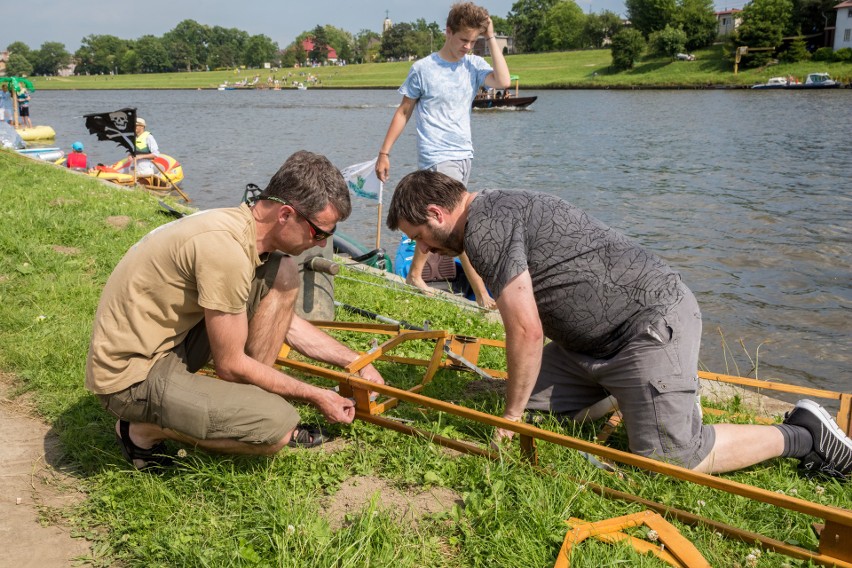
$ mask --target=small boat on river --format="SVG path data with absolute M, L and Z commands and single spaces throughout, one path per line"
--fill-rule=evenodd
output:
M 498 108 L 511 109 L 525 109 L 537 100 L 537 96 L 533 96 L 519 97 L 519 76 L 511 74 L 510 79 L 515 82 L 514 96 L 511 94 L 509 88 L 502 92 L 502 95 L 498 94 L 491 96 L 484 94 L 478 94 L 474 99 L 472 103 L 472 108 L 477 109 L 494 109 Z
M 842 86 L 840 82 L 833 80 L 828 73 L 821 72 L 809 73 L 804 82 L 800 82 L 794 77 L 772 77 L 765 83 L 753 85 L 751 89 L 781 89 L 798 90 L 838 88 Z
M 132 166 L 132 157 L 127 157 L 111 165 L 107 166 L 99 164 L 87 172 L 91 176 L 109 181 L 118 185 L 128 186 L 137 185 L 156 192 L 168 193 L 176 189 L 184 178 L 184 174 L 181 164 L 171 156 L 161 154 L 152 160 L 157 171 L 154 175 L 134 177 Z

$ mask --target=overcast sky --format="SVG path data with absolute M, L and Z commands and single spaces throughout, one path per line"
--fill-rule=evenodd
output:
M 329 24 L 355 34 L 365 28 L 379 33 L 386 13 L 394 23 L 415 21 L 422 17 L 429 23 L 435 21 L 443 28 L 452 0 L 217 0 L 144 0 L 136 2 L 123 2 L 115 0 L 4 0 L 0 12 L 0 48 L 5 49 L 11 42 L 20 41 L 37 50 L 45 41 L 59 41 L 71 53 L 77 50 L 84 36 L 111 34 L 123 39 L 137 39 L 144 35 L 161 36 L 185 19 L 192 19 L 203 25 L 240 29 L 252 35 L 264 34 L 284 48 L 301 32 Z M 584 12 L 609 10 L 624 16 L 624 0 L 578 0 Z M 515 0 L 489 0 L 481 2 L 491 13 L 503 17 L 509 13 Z M 717 9 L 742 7 L 744 0 L 716 0 Z

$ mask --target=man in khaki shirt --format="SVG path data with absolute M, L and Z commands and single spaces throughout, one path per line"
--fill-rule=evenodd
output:
M 272 367 L 283 341 L 305 356 L 339 366 L 348 365 L 358 354 L 293 313 L 299 287 L 298 268 L 290 256 L 327 243 L 338 223 L 351 213 L 348 189 L 341 174 L 325 157 L 302 151 L 288 158 L 253 205 L 203 211 L 155 229 L 132 247 L 118 264 L 105 286 L 97 311 L 86 367 L 86 387 L 97 395 L 102 405 L 118 418 L 115 435 L 125 458 L 137 468 L 169 464 L 163 440 L 172 439 L 214 452 L 271 455 L 286 445 L 307 447 L 323 443 L 324 431 L 299 424 L 299 414 L 286 399 L 304 400 L 316 406 L 330 423 L 352 423 L 355 403 L 333 391 L 309 385 Z M 363 378 L 382 384 L 383 378 L 371 365 L 360 372 Z M 219 379 L 194 373 L 212 359 Z

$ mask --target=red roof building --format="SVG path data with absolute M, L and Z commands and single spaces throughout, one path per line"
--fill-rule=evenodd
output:
M 307 38 L 302 41 L 302 46 L 305 51 L 308 55 L 314 50 L 315 44 L 313 38 Z M 336 63 L 338 59 L 337 51 L 330 45 L 326 45 L 327 57 L 329 62 Z

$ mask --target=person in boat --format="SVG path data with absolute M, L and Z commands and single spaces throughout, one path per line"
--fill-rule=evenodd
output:
M 697 367 L 702 325 L 700 307 L 678 273 L 657 256 L 575 206 L 552 195 L 527 191 L 487 191 L 469 194 L 462 183 L 438 172 L 418 171 L 405 176 L 395 188 L 387 217 L 388 228 L 401 230 L 425 251 L 456 255 L 466 251 L 471 263 L 494 294 L 506 329 L 508 381 L 504 419 L 522 421 L 527 413 L 550 413 L 567 422 L 601 417 L 589 413 L 612 396 L 623 416 L 631 452 L 709 474 L 740 469 L 776 457 L 799 458 L 802 472 L 844 478 L 852 471 L 852 442 L 823 408 L 811 400 L 800 400 L 781 425 L 702 424 Z M 495 444 L 512 438 L 513 431 L 496 429 Z
M 136 142 L 135 141 L 136 153 L 135 160 L 137 177 L 147 177 L 155 175 L 158 171 L 152 160 L 160 154 L 158 145 L 154 137 L 147 129 L 147 124 L 145 119 L 137 116 L 135 128 Z
M 82 171 L 87 171 L 87 156 L 84 152 L 84 145 L 79 141 L 75 141 L 72 145 L 72 152 L 66 157 L 66 168 Z
M 416 115 L 418 168 L 444 172 L 468 185 L 473 155 L 470 119 L 473 100 L 481 85 L 496 89 L 507 88 L 510 84 L 510 74 L 502 52 L 496 40 L 493 23 L 486 9 L 468 2 L 453 4 L 448 16 L 445 31 L 446 41 L 439 51 L 415 62 L 399 91 L 403 98 L 394 114 L 379 152 L 376 167 L 377 176 L 383 183 L 388 180 L 390 168 L 390 152 L 412 115 Z M 489 308 L 494 308 L 494 302 L 479 276 L 473 270 L 463 254 L 460 260 L 479 304 Z M 425 291 L 431 290 L 422 277 L 426 255 L 416 251 L 406 282 Z M 493 67 L 482 58 L 471 53 L 477 38 L 484 34 L 491 51 Z
M 114 431 L 123 456 L 138 469 L 170 463 L 163 440 L 176 440 L 214 453 L 272 455 L 284 447 L 316 446 L 329 438 L 325 430 L 300 424 L 298 411 L 287 401 L 297 399 L 315 405 L 329 423 L 352 423 L 355 403 L 332 390 L 307 384 L 272 367 L 284 341 L 303 355 L 340 367 L 351 363 L 360 355 L 293 313 L 301 279 L 294 257 L 315 246 L 325 246 L 339 223 L 351 214 L 349 190 L 340 172 L 326 157 L 301 150 L 290 156 L 251 205 L 202 211 L 153 230 L 126 253 L 106 283 L 96 313 L 86 366 L 86 387 L 95 394 L 103 407 L 118 419 Z M 381 384 L 385 381 L 371 365 L 360 372 L 362 378 Z M 194 374 L 212 359 L 218 378 Z

